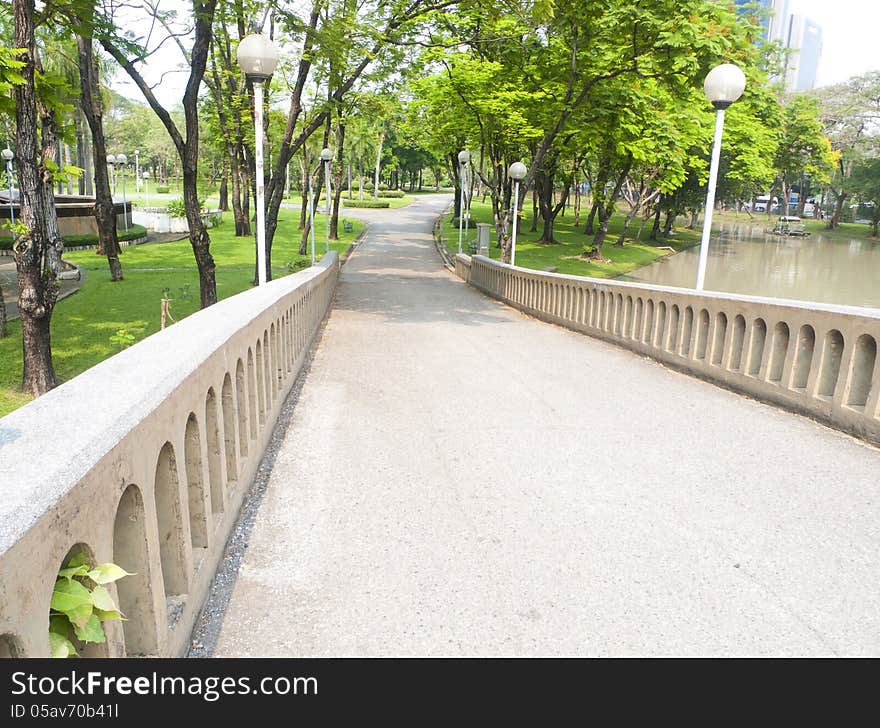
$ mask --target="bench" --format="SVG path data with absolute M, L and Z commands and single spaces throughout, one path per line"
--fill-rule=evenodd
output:
M 345 232 L 352 232 L 353 230 L 353 225 L 351 221 L 344 219 L 343 220 L 343 228 Z

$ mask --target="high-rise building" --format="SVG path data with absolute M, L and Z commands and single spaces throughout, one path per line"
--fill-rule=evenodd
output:
M 784 77 L 786 91 L 807 91 L 815 88 L 822 48 L 822 29 L 816 22 L 802 15 L 795 14 L 790 17 L 784 41 L 784 45 L 789 52 L 786 62 Z
M 734 0 L 738 12 L 746 17 L 754 16 L 764 29 L 764 40 L 771 41 L 775 40 L 783 41 L 789 14 L 789 0 Z

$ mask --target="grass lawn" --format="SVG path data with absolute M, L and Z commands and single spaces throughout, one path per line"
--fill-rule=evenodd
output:
M 172 191 L 172 192 L 159 194 L 152 192 L 147 196 L 143 192 L 131 194 L 128 190 L 125 198 L 137 206 L 162 207 L 167 206 L 170 202 L 180 199 L 183 194 Z M 415 198 L 409 195 L 402 198 L 378 198 L 391 203 L 388 209 L 394 209 L 411 204 Z M 294 205 L 298 209 L 301 204 L 301 195 L 297 192 L 293 192 L 290 197 L 284 197 L 283 206 Z M 205 204 L 208 208 L 215 209 L 219 204 L 219 195 L 214 192 L 205 196 Z M 364 200 L 372 200 L 372 188 L 364 188 Z M 347 190 L 343 189 L 341 203 L 343 207 L 348 196 Z M 323 194 L 318 206 L 319 212 L 325 208 Z M 356 187 L 352 194 L 352 199 L 358 199 L 358 192 Z M 121 200 L 121 192 L 117 191 L 117 200 Z M 231 210 L 223 216 L 232 216 Z
M 852 240 L 872 239 L 872 226 L 865 224 L 843 223 L 832 231 L 827 228 L 828 220 L 820 220 L 809 218 L 803 218 L 802 222 L 812 236 L 821 235 L 826 239 L 848 243 Z M 769 217 L 765 214 L 753 213 L 751 220 L 745 212 L 736 213 L 730 212 L 716 212 L 713 217 L 714 223 L 741 224 L 771 230 L 780 216 L 776 214 Z
M 638 232 L 641 219 L 636 219 L 630 225 L 630 236 L 624 246 L 619 248 L 614 245 L 622 229 L 624 218 L 623 214 L 615 214 L 610 222 L 608 235 L 603 246 L 603 257 L 611 261 L 607 263 L 583 260 L 580 256 L 585 245 L 591 245 L 593 236 L 584 235 L 583 228 L 586 223 L 586 212 L 581 217 L 582 222 L 575 228 L 572 223 L 572 214 L 557 217 L 555 236 L 559 243 L 552 245 L 539 245 L 534 242 L 540 238 L 540 220 L 537 233 L 529 233 L 531 214 L 528 210 L 526 219 L 517 232 L 516 265 L 537 270 L 556 267 L 558 273 L 603 278 L 611 278 L 649 264 L 670 252 L 659 247 L 671 247 L 676 251 L 698 244 L 700 240 L 700 230 L 688 230 L 678 226 L 673 237 L 660 239 L 656 244 L 647 241 L 652 221 L 646 222 L 642 234 L 642 241 L 638 243 L 632 241 Z M 452 223 L 451 214 L 446 213 L 440 230 L 443 242 L 451 253 L 458 252 L 458 227 Z M 478 222 L 492 223 L 491 204 L 474 201 L 472 205 L 472 217 Z M 494 224 L 491 231 L 490 257 L 500 259 L 500 248 L 495 247 Z M 469 232 L 469 242 L 475 241 L 477 231 L 472 228 Z M 462 248 L 467 252 L 465 243 Z
M 159 330 L 161 299 L 164 288 L 169 288 L 171 297 L 170 313 L 177 321 L 199 309 L 199 284 L 191 247 L 187 239 L 177 242 L 123 248 L 121 257 L 125 281 L 111 284 L 106 258 L 97 256 L 93 251 L 72 252 L 63 257 L 86 269 L 86 280 L 79 292 L 56 304 L 51 326 L 53 358 L 57 374 L 64 382 L 118 351 L 118 346 L 109 340 L 120 329 L 125 329 L 139 340 Z M 215 259 L 218 297 L 222 299 L 248 289 L 252 280 L 255 254 L 253 238 L 235 238 L 230 217 L 223 225 L 210 231 L 212 240 L 211 251 Z M 9 321 L 9 337 L 0 340 L 0 417 L 25 404 L 31 399 L 19 391 L 22 363 L 20 322 Z M 297 252 L 300 236 L 298 216 L 283 209 L 273 247 L 273 277 L 289 274 L 288 263 L 307 260 L 309 256 L 299 256 Z M 349 234 L 340 230 L 340 241 L 330 243 L 333 250 L 343 253 L 363 229 L 363 223 L 353 220 L 353 230 Z M 323 255 L 323 219 L 316 220 L 316 241 L 318 254 Z

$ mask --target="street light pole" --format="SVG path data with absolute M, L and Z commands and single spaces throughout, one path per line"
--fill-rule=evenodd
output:
M 143 179 L 145 188 L 145 196 L 146 200 L 145 209 L 149 207 L 149 184 L 150 174 L 148 170 L 144 170 L 142 174 Z
M 315 203 L 314 198 L 311 170 L 308 170 L 309 222 L 309 228 L 311 248 L 311 264 L 314 266 L 316 262 L 315 239 L 314 222 Z
M 704 286 L 708 255 L 708 250 L 714 206 L 724 120 L 725 110 L 741 96 L 745 88 L 746 81 L 745 76 L 740 68 L 732 64 L 723 64 L 712 69 L 704 80 L 704 92 L 716 109 L 716 118 L 713 147 L 711 159 L 704 220 L 700 248 L 696 286 L 696 291 L 702 291 Z
M 113 155 L 109 155 L 106 157 L 106 161 L 109 167 L 111 176 L 112 186 L 112 194 L 115 198 L 116 190 L 116 157 Z
M 134 151 L 135 158 L 135 162 L 136 170 L 135 168 L 136 187 L 136 191 L 139 195 L 140 191 L 140 184 L 141 186 L 139 163 L 139 149 Z
M 253 84 L 255 101 L 255 151 L 256 173 L 256 225 L 258 284 L 262 285 L 267 282 L 266 267 L 266 256 L 264 193 L 263 131 L 263 86 L 261 80 L 254 80 Z
M 129 229 L 127 209 L 126 208 L 125 179 L 125 170 L 127 163 L 127 156 L 124 154 L 120 154 L 116 156 L 116 162 L 121 168 L 122 183 L 121 181 L 122 190 L 123 206 L 124 224 L 126 231 Z
M 464 226 L 469 210 L 467 188 L 467 164 L 471 158 L 471 153 L 467 150 L 461 150 L 458 155 L 460 170 L 460 186 L 461 188 L 460 201 L 458 253 L 462 254 L 462 242 Z
M 320 154 L 321 159 L 324 164 L 324 173 L 326 185 L 326 202 L 325 206 L 326 210 L 325 241 L 325 254 L 329 252 L 330 228 L 330 217 L 331 213 L 330 198 L 331 193 L 330 174 L 330 162 L 333 156 L 332 150 L 328 148 L 323 148 Z
M 526 166 L 520 162 L 515 162 L 509 166 L 508 174 L 514 181 L 514 196 L 512 214 L 512 228 L 510 258 L 510 265 L 515 265 L 516 240 L 518 216 L 518 208 L 519 188 L 521 180 L 525 178 L 527 171 Z
M 13 190 L 13 162 L 14 154 L 10 148 L 5 147 L 0 154 L 5 163 L 9 186 L 10 227 L 13 240 L 15 242 L 15 222 L 14 213 Z
M 255 130 L 256 202 L 257 274 L 259 286 L 265 284 L 267 280 L 266 262 L 267 258 L 265 220 L 263 156 L 263 83 L 269 79 L 274 71 L 278 61 L 278 51 L 270 39 L 261 33 L 255 33 L 247 36 L 240 41 L 237 51 L 237 60 L 242 70 L 253 85 L 255 102 L 254 106 Z

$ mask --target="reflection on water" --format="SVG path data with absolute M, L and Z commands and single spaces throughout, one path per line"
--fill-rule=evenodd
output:
M 819 234 L 804 238 L 791 238 L 766 234 L 763 226 L 724 224 L 718 234 L 714 233 L 710 243 L 705 286 L 707 290 L 880 308 L 880 243 L 867 240 L 833 241 Z M 618 279 L 679 287 L 692 288 L 695 284 L 699 247 L 693 247 L 623 276 Z

